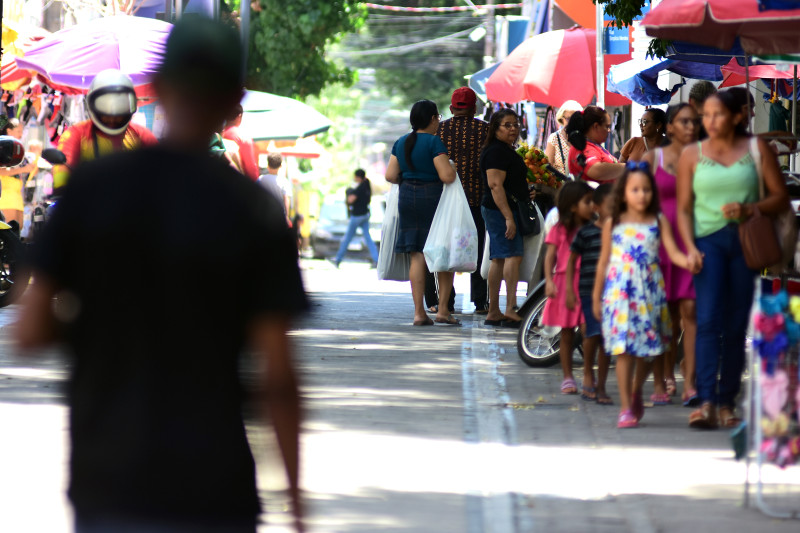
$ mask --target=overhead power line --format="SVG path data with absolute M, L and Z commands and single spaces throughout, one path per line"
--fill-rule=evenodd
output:
M 458 32 L 433 39 L 405 45 L 366 50 L 341 51 L 333 52 L 329 55 L 340 57 L 352 57 L 372 55 L 390 54 L 394 55 L 399 54 L 403 54 L 421 48 L 427 47 L 433 44 L 444 42 L 460 37 L 466 36 L 476 29 L 483 26 L 482 24 Z
M 514 3 L 490 5 L 472 6 L 460 6 L 438 7 L 411 7 L 393 6 L 370 3 L 365 3 L 366 7 L 371 9 L 402 12 L 442 12 L 465 11 L 490 8 L 495 9 L 508 9 L 520 7 L 524 4 L 521 3 Z

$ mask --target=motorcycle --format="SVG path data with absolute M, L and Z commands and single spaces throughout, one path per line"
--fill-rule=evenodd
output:
M 560 357 L 561 328 L 543 325 L 541 321 L 547 298 L 545 294 L 545 281 L 543 277 L 543 255 L 546 246 L 542 237 L 538 250 L 533 251 L 537 254 L 536 262 L 537 266 L 529 283 L 526 299 L 519 308 L 518 313 L 523 319 L 519 327 L 517 341 L 517 348 L 520 359 L 530 367 L 547 367 L 558 364 Z M 576 328 L 573 345 L 573 356 L 583 357 L 581 328 Z M 551 173 L 558 174 L 563 181 L 570 179 L 548 164 L 548 169 Z M 555 224 L 545 221 L 541 226 L 545 234 Z M 549 215 L 546 220 L 550 219 Z
M 4 221 L 0 221 L 0 307 L 4 307 L 16 302 L 26 289 L 31 275 L 24 265 L 24 254 L 25 248 L 16 231 Z M 16 166 L 23 162 L 25 151 L 21 141 L 9 136 L 0 136 L 0 166 L 7 167 Z

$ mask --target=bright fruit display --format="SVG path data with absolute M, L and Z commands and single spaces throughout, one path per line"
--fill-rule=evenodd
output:
M 549 161 L 543 151 L 536 147 L 529 146 L 523 142 L 516 151 L 524 160 L 528 168 L 527 179 L 529 183 L 545 185 L 556 189 L 560 188 L 563 183 L 556 175 L 547 170 L 546 165 Z

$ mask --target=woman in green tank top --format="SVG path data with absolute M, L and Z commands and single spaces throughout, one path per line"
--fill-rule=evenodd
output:
M 752 216 L 755 206 L 764 214 L 776 214 L 788 205 L 788 194 L 774 154 L 764 140 L 758 140 L 763 179 L 768 193 L 764 200 L 759 200 L 758 185 L 758 170 L 750 150 L 750 140 L 746 126 L 748 118 L 742 112 L 743 103 L 735 92 L 725 90 L 709 97 L 704 104 L 703 124 L 708 134 L 708 139 L 685 149 L 679 159 L 677 181 L 678 226 L 687 248 L 687 253 L 695 274 L 697 326 L 696 355 L 696 387 L 702 406 L 690 414 L 689 425 L 696 428 L 736 427 L 740 421 L 735 415 L 736 398 L 739 393 L 744 362 L 744 343 L 753 295 L 755 273 L 745 263 L 738 235 L 738 223 Z

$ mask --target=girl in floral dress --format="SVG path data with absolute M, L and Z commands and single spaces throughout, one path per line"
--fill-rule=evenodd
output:
M 675 264 L 689 269 L 688 258 L 677 247 L 668 220 L 660 213 L 658 194 L 648 163 L 629 162 L 626 166 L 626 171 L 614 187 L 615 204 L 612 216 L 604 225 L 593 298 L 593 311 L 597 319 L 601 320 L 605 347 L 608 354 L 617 357 L 616 370 L 620 395 L 621 410 L 617 426 L 621 428 L 637 427 L 644 413 L 642 387 L 649 373 L 654 358 L 664 352 L 668 345 L 671 329 L 663 277 L 659 265 L 659 246 L 662 240 L 670 258 Z

